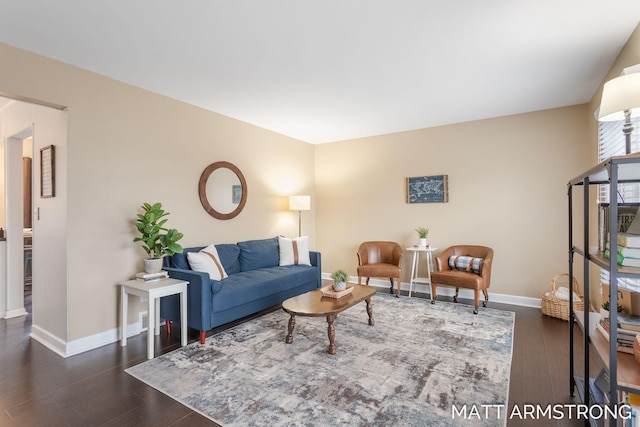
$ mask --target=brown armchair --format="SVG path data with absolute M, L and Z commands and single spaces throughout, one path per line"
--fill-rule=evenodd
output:
M 358 258 L 358 266 L 357 270 L 358 278 L 358 284 L 361 284 L 362 277 L 366 277 L 366 285 L 371 277 L 388 277 L 391 282 L 390 293 L 393 293 L 393 279 L 397 279 L 397 297 L 400 293 L 401 281 L 401 262 L 403 254 L 402 248 L 398 243 L 383 241 L 371 241 L 360 244 L 357 254 Z
M 432 303 L 435 303 L 437 285 L 453 286 L 457 289 L 454 298 L 454 302 L 457 302 L 459 288 L 466 288 L 474 290 L 474 314 L 478 314 L 479 302 L 479 294 L 481 289 L 484 295 L 483 307 L 487 306 L 488 298 L 488 289 L 490 285 L 491 266 L 494 253 L 493 249 L 485 246 L 461 245 L 449 247 L 441 254 L 436 257 L 436 264 L 437 270 L 431 274 Z M 483 259 L 481 267 L 478 273 L 462 270 L 452 269 L 449 264 L 449 259 L 452 255 L 459 256 L 469 256 Z

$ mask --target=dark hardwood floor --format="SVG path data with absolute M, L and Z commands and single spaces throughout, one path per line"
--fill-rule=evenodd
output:
M 124 369 L 146 360 L 146 333 L 130 338 L 125 348 L 116 343 L 64 359 L 30 338 L 31 315 L 7 320 L 0 318 L 0 426 L 216 426 L 212 422 L 154 389 L 147 386 L 125 373 Z M 541 405 L 570 403 L 568 364 L 568 322 L 543 316 L 538 309 L 490 303 L 490 307 L 516 312 L 516 320 L 508 406 Z M 516 419 L 510 419 L 507 426 L 582 426 L 582 422 L 567 419 L 555 420 Z M 174 328 L 173 336 L 168 337 L 163 329 L 155 344 L 156 354 L 168 352 L 179 347 L 179 328 Z M 196 331 L 190 331 L 189 342 L 197 341 L 198 337 Z M 25 301 L 30 309 L 30 295 Z

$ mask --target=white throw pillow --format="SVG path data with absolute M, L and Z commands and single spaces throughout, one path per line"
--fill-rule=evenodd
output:
M 214 245 L 211 244 L 199 252 L 188 252 L 187 257 L 191 270 L 208 273 L 211 280 L 221 280 L 227 278 L 228 276 L 220 261 L 218 253 Z
M 311 265 L 308 244 L 308 236 L 304 236 L 292 239 L 279 236 L 279 257 L 280 255 L 279 264 L 280 266 L 293 265 Z

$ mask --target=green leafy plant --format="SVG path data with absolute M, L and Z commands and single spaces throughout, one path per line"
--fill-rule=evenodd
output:
M 150 204 L 145 202 L 142 206 L 145 214 L 137 214 L 137 219 L 135 224 L 141 236 L 133 239 L 134 242 L 142 242 L 142 247 L 149 256 L 151 258 L 157 259 L 167 255 L 170 256 L 176 253 L 181 253 L 183 250 L 182 246 L 177 243 L 184 235 L 175 229 L 169 229 L 164 227 L 169 213 L 163 209 L 161 203 Z
M 331 278 L 337 283 L 342 282 L 347 282 L 348 278 L 348 274 L 345 270 L 339 269 L 338 269 L 331 274 Z
M 419 227 L 414 230 L 417 232 L 419 236 L 419 238 L 427 238 L 429 231 L 430 230 L 426 227 Z
M 607 301 L 602 304 L 602 308 L 608 311 L 610 311 L 610 303 L 611 302 Z M 624 311 L 624 307 L 622 305 L 618 304 L 617 307 L 617 312 L 622 312 Z

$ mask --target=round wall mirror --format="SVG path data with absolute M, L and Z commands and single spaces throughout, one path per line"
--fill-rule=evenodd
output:
M 223 220 L 231 219 L 237 216 L 242 210 L 246 203 L 247 195 L 247 188 L 246 181 L 242 173 L 236 166 L 228 162 L 222 161 L 213 163 L 206 168 L 201 175 L 198 186 L 199 197 L 202 205 L 209 214 L 215 218 Z

